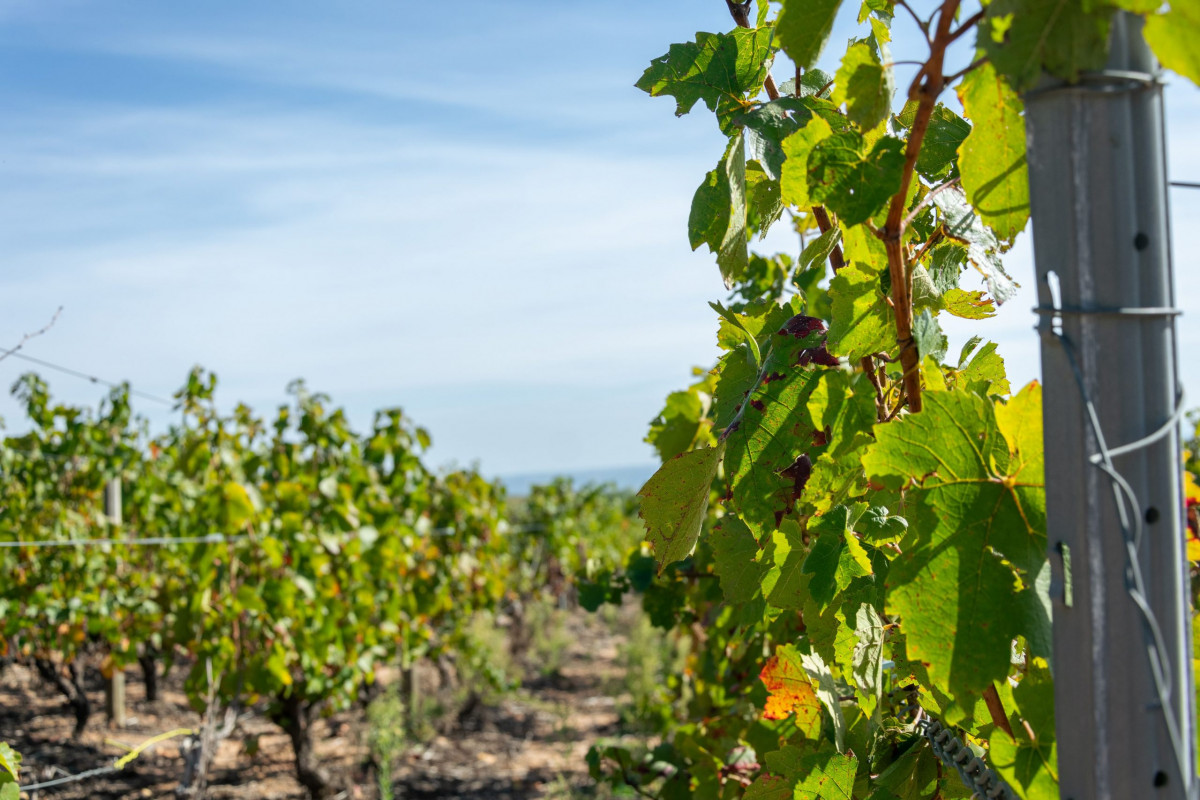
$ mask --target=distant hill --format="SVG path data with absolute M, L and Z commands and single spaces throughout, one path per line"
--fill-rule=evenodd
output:
M 657 468 L 656 464 L 641 465 L 555 472 L 520 473 L 498 476 L 498 480 L 504 484 L 511 496 L 526 496 L 533 485 L 549 483 L 557 477 L 564 476 L 571 477 L 577 485 L 611 483 L 623 488 L 634 490 L 639 489 Z

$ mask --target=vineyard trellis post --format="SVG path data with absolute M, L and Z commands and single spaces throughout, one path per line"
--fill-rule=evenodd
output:
M 114 665 L 110 676 L 105 683 L 105 707 L 108 720 L 111 725 L 119 728 L 124 726 L 126 722 L 125 677 L 123 669 Z M 120 478 L 113 478 L 106 483 L 104 491 L 104 513 L 110 524 L 115 527 L 122 524 L 122 490 Z
M 1171 273 L 1162 87 L 1158 66 L 1141 36 L 1142 20 L 1124 13 L 1115 16 L 1108 65 L 1071 85 L 1047 78 L 1025 96 L 1031 204 L 1044 387 L 1044 434 L 1054 642 L 1055 703 L 1060 786 L 1062 799 L 1195 798 L 1195 744 L 1184 508 L 1178 416 L 1182 401 L 1177 373 L 1174 295 Z

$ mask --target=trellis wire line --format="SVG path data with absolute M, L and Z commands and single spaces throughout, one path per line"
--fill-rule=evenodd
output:
M 33 792 L 88 779 L 121 771 L 130 763 L 151 747 L 168 739 L 194 733 L 193 729 L 178 728 L 152 737 L 132 749 L 125 755 L 117 759 L 111 764 L 76 774 L 43 782 L 18 786 L 19 792 Z
M 1110 479 L 1126 554 L 1126 591 L 1141 616 L 1147 657 L 1154 686 L 1158 708 L 1163 718 L 1174 757 L 1181 775 L 1188 775 L 1187 760 L 1178 722 L 1171 710 L 1173 679 L 1170 658 L 1160 624 L 1147 599 L 1138 551 L 1143 536 L 1142 513 L 1137 497 L 1129 483 L 1112 464 L 1112 458 L 1147 447 L 1171 433 L 1184 415 L 1183 394 L 1177 396 L 1176 409 L 1166 423 L 1150 434 L 1133 442 L 1110 449 L 1103 434 L 1095 405 L 1089 394 L 1071 341 L 1064 333 L 1050 325 L 1039 326 L 1044 335 L 1053 336 L 1062 348 L 1070 366 L 1099 451 L 1089 456 L 1089 462 Z M 1181 310 L 1173 308 L 1119 309 L 1061 309 L 1038 307 L 1034 311 L 1061 320 L 1062 315 L 1116 314 L 1133 318 L 1151 316 L 1177 316 Z
M 204 536 L 184 537 L 152 537 L 127 539 L 123 538 L 97 538 L 54 540 L 8 541 L 0 541 L 0 548 L 21 548 L 70 547 L 116 545 L 141 546 L 164 546 L 180 544 L 218 544 L 249 538 L 249 534 L 226 535 L 222 534 L 209 534 Z
M 73 547 L 115 545 L 138 546 L 166 546 L 188 544 L 215 544 L 228 543 L 253 538 L 251 534 L 229 534 L 211 533 L 203 536 L 180 537 L 108 538 L 104 537 L 79 539 L 13 541 L 0 541 L 0 548 L 22 548 Z M 504 534 L 518 534 L 542 531 L 545 526 L 533 525 L 510 527 Z M 413 531 L 419 535 L 450 536 L 458 531 L 455 527 L 440 527 L 425 532 Z M 360 536 L 358 531 L 349 531 L 333 534 L 336 538 L 351 539 Z
M 1195 182 L 1175 181 L 1171 181 L 1170 186 L 1179 188 L 1200 189 L 1200 183 Z
M 6 357 L 10 356 L 43 366 L 67 375 L 107 386 L 114 389 L 126 387 L 130 395 L 139 397 L 170 406 L 174 406 L 176 402 L 133 388 L 127 383 L 119 383 L 106 380 L 89 374 L 20 352 L 17 348 L 12 349 L 0 347 L 0 352 Z

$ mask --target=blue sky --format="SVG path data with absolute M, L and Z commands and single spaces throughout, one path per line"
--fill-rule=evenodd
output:
M 731 27 L 720 0 L 634 2 L 231 2 L 179 3 L 0 0 L 0 314 L 0 345 L 42 326 L 60 304 L 63 317 L 28 353 L 168 396 L 197 362 L 219 373 L 221 398 L 270 413 L 296 376 L 345 405 L 361 427 L 380 406 L 400 405 L 434 434 L 434 463 L 478 461 L 488 473 L 570 470 L 650 462 L 641 437 L 664 396 L 715 356 L 715 319 L 705 301 L 725 295 L 710 255 L 687 250 L 686 221 L 691 194 L 722 150 L 722 138 L 706 112 L 677 121 L 671 100 L 652 100 L 631 87 L 649 60 L 696 31 Z M 1038 375 L 1031 292 L 1025 291 L 981 328 L 998 341 L 1018 382 Z M 1177 79 L 1169 90 L 1173 176 L 1200 180 L 1198 92 Z M 1195 299 L 1200 193 L 1174 193 L 1176 264 L 1183 306 Z M 86 382 L 46 372 L 55 393 L 72 402 L 94 403 L 101 393 Z M 1194 364 L 1200 324 L 1183 317 L 1185 375 Z M 1010 273 L 1029 285 L 1028 236 L 1011 253 Z M 0 363 L 0 382 L 7 386 L 28 365 L 10 358 Z M 21 427 L 16 405 L 4 397 L 0 410 L 10 428 Z M 170 412 L 149 402 L 138 408 L 159 425 Z M 762 249 L 795 249 L 794 238 L 773 236 Z M 844 22 L 834 30 L 834 47 L 850 34 Z

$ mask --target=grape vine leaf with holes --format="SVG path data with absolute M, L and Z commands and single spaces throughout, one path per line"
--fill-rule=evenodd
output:
M 677 100 L 676 115 L 681 116 L 690 112 L 696 103 L 701 101 L 716 114 L 723 130 L 728 132 L 734 127 L 733 116 L 747 109 L 746 94 L 757 94 L 764 82 L 773 34 L 770 28 L 745 29 L 738 28 L 727 34 L 697 33 L 694 42 L 671 45 L 667 54 L 655 59 L 637 82 L 636 87 L 654 96 L 671 95 Z

